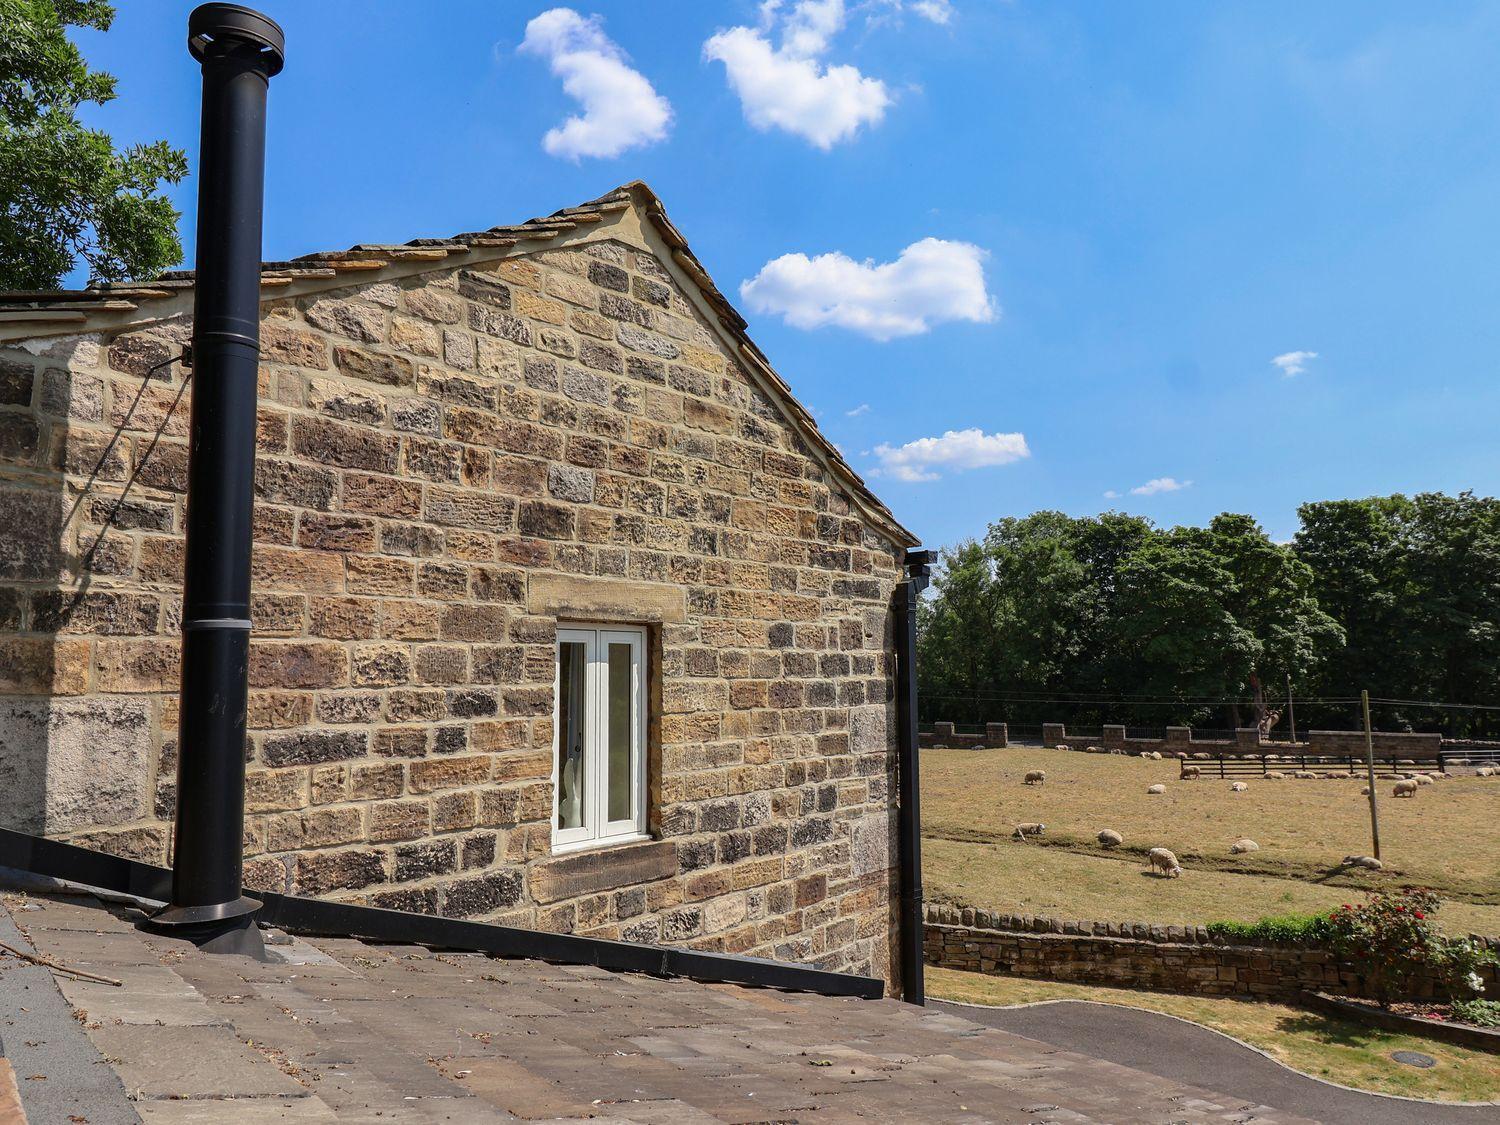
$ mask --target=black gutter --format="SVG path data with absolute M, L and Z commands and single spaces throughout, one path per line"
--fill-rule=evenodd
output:
M 260 903 L 241 894 L 256 419 L 264 159 L 268 82 L 282 68 L 284 42 L 281 27 L 264 15 L 234 4 L 212 3 L 195 8 L 188 20 L 188 48 L 203 69 L 192 362 L 194 372 L 188 481 L 174 866 L 169 904 L 151 923 L 212 949 L 254 954 L 261 943 L 252 919 Z
M 881 999 L 885 985 L 881 979 L 834 972 L 791 963 L 676 947 L 644 945 L 576 935 L 552 933 L 277 894 L 265 893 L 257 920 L 300 935 L 349 937 L 387 943 L 410 944 L 510 958 L 532 958 L 556 963 L 590 965 L 605 969 L 865 999 Z M 149 900 L 163 900 L 172 893 L 172 870 L 0 828 L 0 865 Z
M 917 1005 L 925 1004 L 923 891 L 921 881 L 921 828 L 917 725 L 917 609 L 921 591 L 928 585 L 932 551 L 908 550 L 905 557 L 906 577 L 896 585 L 894 604 L 895 619 L 896 695 L 898 718 L 898 760 L 900 919 L 901 948 L 900 965 L 903 999 Z

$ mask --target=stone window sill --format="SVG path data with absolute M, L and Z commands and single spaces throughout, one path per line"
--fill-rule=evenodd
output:
M 676 846 L 672 841 L 646 840 L 566 853 L 533 865 L 529 878 L 532 898 L 543 904 L 676 876 L 678 872 Z

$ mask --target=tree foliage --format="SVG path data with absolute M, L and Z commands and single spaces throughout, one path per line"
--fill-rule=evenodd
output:
M 921 618 L 922 717 L 961 722 L 1005 720 L 1024 725 L 1049 721 L 1285 727 L 1282 702 L 1289 676 L 1299 696 L 1354 698 L 1363 687 L 1379 698 L 1500 703 L 1500 502 L 1463 493 L 1332 501 L 1303 505 L 1300 530 L 1291 544 L 1277 543 L 1249 516 L 1225 512 L 1203 527 L 1157 528 L 1145 519 L 1114 513 L 1078 519 L 1051 510 L 995 522 L 984 539 L 946 551 Z M 1383 704 L 1376 717 L 1386 729 L 1435 729 L 1435 718 L 1451 733 L 1481 734 L 1490 728 L 1484 712 L 1435 712 Z M 1298 724 L 1350 725 L 1358 708 L 1298 704 Z
M 186 175 L 186 157 L 163 141 L 117 150 L 108 134 L 82 126 L 77 113 L 84 104 L 104 104 L 115 97 L 115 78 L 91 69 L 66 34 L 69 26 L 107 31 L 113 20 L 114 8 L 101 0 L 0 0 L 0 290 L 54 289 L 82 258 L 93 281 L 151 277 L 181 259 L 177 212 L 159 190 L 162 182 L 176 184 Z

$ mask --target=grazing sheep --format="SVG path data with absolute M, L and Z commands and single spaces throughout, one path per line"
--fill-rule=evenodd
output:
M 1418 774 L 1413 780 L 1420 786 L 1429 786 L 1434 784 L 1433 778 L 1425 774 Z
M 1097 839 L 1100 845 L 1107 848 L 1119 847 L 1123 842 L 1123 837 L 1119 832 L 1109 829 L 1105 829 L 1100 831 L 1097 835 Z
M 1066 744 L 1059 744 L 1054 748 L 1059 751 L 1068 751 L 1072 748 Z
M 1249 787 L 1247 783 L 1236 781 L 1231 784 L 1230 789 L 1231 792 L 1242 792 L 1247 791 Z
M 1197 766 L 1184 766 L 1181 770 L 1181 780 L 1198 779 L 1201 777 L 1201 768 Z
M 1344 857 L 1342 862 L 1344 866 L 1353 866 L 1376 871 L 1383 870 L 1383 864 L 1381 860 L 1367 856 L 1355 856 L 1351 855 Z
M 1024 778 L 1024 784 L 1029 785 L 1039 785 L 1044 784 L 1046 775 L 1045 770 L 1032 770 L 1025 773 Z
M 1148 786 L 1146 792 L 1150 795 L 1160 795 L 1166 793 L 1166 785 L 1158 783 Z
M 1248 838 L 1241 838 L 1232 843 L 1230 848 L 1231 854 L 1243 854 L 1259 851 L 1260 847 L 1256 841 Z
M 1014 837 L 1023 841 L 1029 836 L 1041 836 L 1045 831 L 1046 825 L 1042 823 L 1023 823 L 1016 825 Z
M 1165 848 L 1158 847 L 1150 849 L 1148 856 L 1150 870 L 1158 872 L 1167 878 L 1176 877 L 1182 875 L 1182 868 L 1177 858 L 1173 852 Z
M 1144 755 L 1154 761 L 1158 761 L 1162 760 L 1162 754 L 1158 751 L 1152 751 L 1148 755 Z
M 1403 797 L 1410 798 L 1414 798 L 1419 787 L 1415 780 L 1407 779 L 1397 781 L 1393 787 L 1393 797 L 1399 798 Z

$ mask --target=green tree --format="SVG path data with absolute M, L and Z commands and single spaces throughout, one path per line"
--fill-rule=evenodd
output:
M 159 191 L 163 181 L 175 185 L 187 172 L 185 156 L 162 141 L 117 151 L 107 133 L 83 127 L 76 114 L 83 104 L 103 104 L 116 96 L 113 76 L 90 69 L 66 33 L 69 26 L 108 30 L 115 9 L 101 0 L 0 0 L 0 290 L 54 289 L 82 258 L 93 281 L 151 277 L 182 257 L 176 230 L 179 214 Z
M 1346 631 L 1346 646 L 1331 652 L 1311 685 L 1318 694 L 1347 697 L 1365 688 L 1378 697 L 1404 697 L 1414 690 L 1415 653 L 1402 619 L 1402 608 L 1412 597 L 1403 560 L 1404 527 L 1409 519 L 1411 502 L 1404 497 L 1320 501 L 1299 507 L 1300 528 L 1294 538 L 1294 551 L 1313 573 L 1312 591 L 1320 606 Z M 1352 709 L 1323 716 L 1323 721 L 1351 721 L 1356 718 Z
M 1207 530 L 1187 533 L 1210 549 L 1234 580 L 1234 591 L 1226 603 L 1236 622 L 1254 638 L 1255 650 L 1246 681 L 1256 721 L 1263 731 L 1272 728 L 1281 711 L 1266 704 L 1267 690 L 1278 694 L 1288 674 L 1306 684 L 1320 667 L 1327 654 L 1345 643 L 1344 629 L 1321 608 L 1313 591 L 1313 571 L 1291 548 L 1274 542 L 1251 516 L 1224 512 L 1212 520 Z M 1240 726 L 1238 713 L 1233 721 Z
M 921 704 L 927 718 L 955 721 L 983 721 L 982 706 L 978 703 L 979 693 L 993 691 L 997 648 L 998 598 L 990 561 L 980 543 L 968 541 L 942 551 L 933 578 L 933 592 L 918 605 L 919 632 L 918 665 L 922 683 Z
M 1455 497 L 1430 492 L 1413 497 L 1404 530 L 1400 579 L 1417 595 L 1402 604 L 1400 616 L 1413 655 L 1413 688 L 1425 698 L 1464 703 L 1500 703 L 1500 501 L 1465 492 Z M 1470 733 L 1485 733 L 1491 728 L 1481 713 L 1452 720 L 1453 729 Z
M 1254 635 L 1236 619 L 1232 607 L 1241 594 L 1235 576 L 1199 534 L 1179 529 L 1139 548 L 1120 567 L 1116 614 L 1112 622 L 1114 649 L 1135 671 L 1136 692 L 1180 699 L 1222 699 L 1239 693 L 1248 682 L 1260 647 Z

